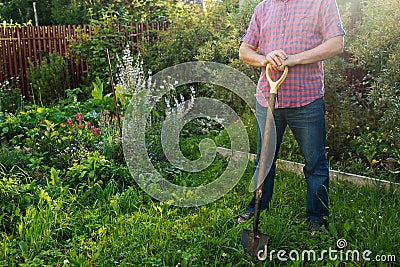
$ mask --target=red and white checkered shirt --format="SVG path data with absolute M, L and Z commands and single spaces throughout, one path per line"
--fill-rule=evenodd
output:
M 270 51 L 281 49 L 290 55 L 302 52 L 313 48 L 319 45 L 325 40 L 329 39 L 336 36 L 345 34 L 335 0 L 265 0 L 258 4 L 255 10 L 248 29 L 242 40 L 245 43 L 258 48 L 259 53 L 266 56 Z M 300 107 L 308 104 L 319 98 L 323 97 L 324 93 L 324 80 L 323 62 L 313 63 L 314 64 L 298 65 L 290 68 L 286 79 L 278 90 L 278 94 L 276 108 L 289 108 Z M 265 75 L 265 67 L 263 67 L 257 88 L 257 100 L 262 106 L 267 106 L 269 93 L 269 85 Z M 281 74 L 280 72 L 271 71 L 271 78 L 274 80 L 278 79 Z

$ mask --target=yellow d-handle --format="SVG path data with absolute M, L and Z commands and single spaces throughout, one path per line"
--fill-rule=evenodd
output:
M 271 69 L 269 62 L 266 67 L 266 76 L 268 81 L 270 85 L 270 93 L 277 94 L 277 91 L 279 87 L 284 81 L 285 80 L 288 73 L 288 68 L 286 65 L 282 75 L 281 76 L 277 81 L 272 81 L 271 77 L 270 76 L 270 67 Z

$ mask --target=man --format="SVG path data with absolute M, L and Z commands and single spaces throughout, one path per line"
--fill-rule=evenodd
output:
M 289 67 L 287 78 L 278 90 L 277 99 L 274 115 L 277 134 L 277 144 L 274 162 L 264 182 L 261 210 L 267 210 L 272 195 L 276 168 L 275 163 L 286 125 L 291 129 L 305 159 L 304 173 L 307 182 L 306 215 L 312 226 L 312 236 L 317 231 L 321 231 L 321 226 L 328 224 L 326 219 L 329 215 L 328 202 L 329 169 L 325 153 L 326 135 L 324 93 L 324 83 L 323 60 L 333 57 L 343 51 L 343 39 L 345 34 L 335 0 L 265 0 L 257 5 L 239 51 L 239 58 L 250 65 L 262 67 L 262 71 L 257 88 L 257 98 L 256 113 L 258 124 L 258 137 L 257 158 L 254 169 L 258 168 L 258 161 L 261 149 L 261 137 L 267 112 L 269 89 L 269 85 L 265 75 L 265 66 L 269 63 L 272 69 L 271 74 L 272 79 L 277 80 L 285 66 Z M 246 221 L 254 215 L 255 194 L 247 207 L 247 212 L 236 217 L 239 223 Z

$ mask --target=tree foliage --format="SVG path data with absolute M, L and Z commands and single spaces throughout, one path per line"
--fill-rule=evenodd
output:
M 7 21 L 11 21 L 15 23 L 24 23 L 30 20 L 35 22 L 34 13 L 33 2 L 36 2 L 36 6 L 38 17 L 41 21 L 41 24 L 46 25 L 50 23 L 51 19 L 48 14 L 52 13 L 51 12 L 52 0 L 43 0 L 39 1 L 31 0 L 12 0 L 6 1 L 2 0 L 0 6 L 0 18 Z
M 11 21 L 14 23 L 24 23 L 28 21 L 35 21 L 33 6 L 33 2 L 36 2 L 36 6 L 38 17 L 39 25 L 62 25 L 87 24 L 94 19 L 100 19 L 102 10 L 107 10 L 111 5 L 119 16 L 128 16 L 132 22 L 157 21 L 165 21 L 170 17 L 171 12 L 175 15 L 179 15 L 183 5 L 183 1 L 164 0 L 166 1 L 154 0 L 134 0 L 130 1 L 124 0 L 84 0 L 86 1 L 77 0 L 8 0 L 10 1 L 0 0 L 0 19 L 7 21 Z

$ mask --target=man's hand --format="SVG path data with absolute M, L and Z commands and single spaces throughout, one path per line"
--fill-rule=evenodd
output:
M 280 49 L 281 50 L 276 50 L 272 51 L 266 55 L 266 58 L 269 63 L 270 63 L 273 70 L 283 70 L 285 66 L 287 64 L 286 60 L 288 59 L 288 55 L 284 51 Z
M 247 44 L 242 43 L 239 51 L 239 58 L 243 61 L 253 66 L 261 67 L 265 67 L 269 62 L 273 70 L 284 71 L 285 66 L 292 67 L 299 64 L 308 64 L 317 62 L 325 60 L 343 52 L 343 35 L 339 36 L 336 36 L 324 41 L 324 42 L 316 47 L 306 51 L 297 54 L 293 54 L 289 55 L 281 49 L 272 51 L 265 56 L 258 53 L 257 48 Z
M 298 64 L 297 59 L 298 58 L 294 55 L 288 55 L 284 61 L 282 65 L 277 68 L 278 71 L 284 71 L 285 67 L 285 66 L 290 67 L 292 67 Z
M 262 55 L 258 53 L 257 48 L 252 46 L 245 43 L 242 43 L 239 50 L 239 59 L 253 66 L 260 67 L 265 67 L 270 62 L 272 69 L 276 70 L 281 67 L 284 68 L 285 62 L 288 56 L 282 49 L 272 51 L 266 55 Z
M 316 47 L 306 51 L 297 54 L 289 55 L 285 60 L 282 65 L 278 66 L 277 70 L 283 71 L 285 66 L 292 67 L 299 64 L 309 64 L 325 60 L 337 55 L 343 52 L 343 46 L 344 38 L 341 34 L 340 36 L 336 36 L 324 41 L 324 42 Z

